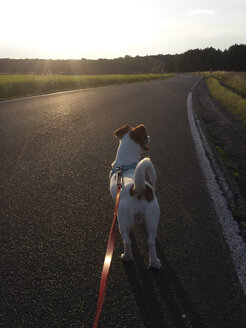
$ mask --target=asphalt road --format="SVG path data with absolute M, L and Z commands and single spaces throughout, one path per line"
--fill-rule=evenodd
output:
M 164 268 L 159 271 L 149 271 L 146 235 L 139 226 L 132 234 L 134 262 L 126 265 L 119 259 L 123 248 L 121 237 L 118 232 L 105 302 L 100 320 L 100 327 L 149 327 L 246 327 L 244 299 L 239 287 L 228 249 L 224 241 L 219 223 L 212 206 L 196 156 L 187 118 L 186 105 L 187 94 L 198 77 L 184 76 L 162 81 L 95 88 L 74 92 L 20 100 L 12 102 L 0 103 L 1 227 L 1 305 L 0 327 L 91 327 L 94 318 L 100 277 L 114 206 L 109 193 L 109 170 L 116 153 L 117 141 L 113 136 L 113 130 L 127 123 L 133 126 L 144 122 L 151 137 L 151 157 L 157 172 L 157 195 L 161 209 L 157 240 L 157 249 Z

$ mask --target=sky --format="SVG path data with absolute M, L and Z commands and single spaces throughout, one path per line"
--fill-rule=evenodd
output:
M 135 56 L 182 53 L 190 49 L 203 49 L 211 46 L 217 49 L 224 50 L 235 44 L 246 44 L 246 0 L 110 0 L 0 0 L 1 17 L 0 22 L 0 58 L 36 58 L 59 59 L 79 59 L 118 58 L 126 55 Z

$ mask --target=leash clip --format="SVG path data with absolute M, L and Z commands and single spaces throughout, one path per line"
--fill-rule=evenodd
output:
M 122 174 L 123 172 L 121 167 L 120 167 L 118 168 L 117 169 L 117 185 L 118 189 L 121 189 L 122 187 Z

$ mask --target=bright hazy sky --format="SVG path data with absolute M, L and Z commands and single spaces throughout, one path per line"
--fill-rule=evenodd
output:
M 1 17 L 0 22 L 0 57 L 19 58 L 77 59 L 84 58 L 90 59 L 122 57 L 126 55 L 136 56 L 180 53 L 190 49 L 212 47 L 223 50 L 236 43 L 246 43 L 246 0 L 111 0 L 0 0 Z

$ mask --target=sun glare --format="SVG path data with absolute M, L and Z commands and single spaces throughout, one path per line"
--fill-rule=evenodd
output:
M 15 13 L 12 15 L 11 5 L 6 4 L 9 15 L 6 15 L 1 23 L 10 27 L 7 31 L 5 43 L 7 44 L 10 39 L 21 48 L 27 48 L 35 53 L 42 54 L 42 57 L 71 58 L 82 58 L 86 54 L 90 53 L 92 57 L 98 57 L 99 53 L 104 53 L 111 57 L 121 53 L 126 54 L 132 47 L 136 46 L 150 36 L 151 27 L 148 23 L 148 12 L 143 10 L 139 16 L 140 5 L 140 1 L 132 2 L 127 1 L 123 4 L 113 0 L 100 1 L 96 0 L 80 0 L 60 1 L 56 0 L 50 1 L 44 0 L 40 2 L 29 0 L 24 0 L 20 2 L 16 1 Z M 11 14 L 11 21 L 14 23 L 9 24 L 10 12 Z M 143 25 L 143 20 L 147 23 Z

